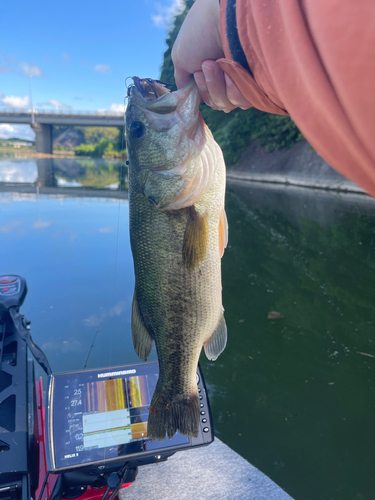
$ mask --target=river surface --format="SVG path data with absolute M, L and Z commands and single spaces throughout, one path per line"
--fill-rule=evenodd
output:
M 229 182 L 226 202 L 229 225 L 229 245 L 223 259 L 223 300 L 229 336 L 227 348 L 215 363 L 201 357 L 201 365 L 206 378 L 217 436 L 266 474 L 297 500 L 373 500 L 375 493 L 375 201 L 363 195 L 347 195 L 315 190 Z M 118 161 L 57 159 L 0 158 L 0 274 L 17 273 L 26 277 L 29 290 L 22 311 L 30 319 L 33 339 L 44 349 L 54 372 L 91 367 L 99 367 L 138 362 L 132 346 L 130 323 L 134 279 L 128 232 L 127 172 L 124 164 Z M 266 319 L 270 311 L 279 312 L 283 318 Z M 87 355 L 95 337 L 95 342 L 87 362 Z M 154 349 L 150 359 L 157 359 Z

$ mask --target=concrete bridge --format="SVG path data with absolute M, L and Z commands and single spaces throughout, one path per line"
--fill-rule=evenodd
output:
M 17 124 L 29 124 L 35 132 L 36 136 L 36 152 L 52 154 L 52 129 L 53 125 L 83 126 L 91 126 L 124 127 L 124 113 L 113 113 L 107 114 L 100 112 L 77 111 L 61 112 L 61 110 L 56 112 L 32 110 L 15 112 L 2 110 L 0 113 L 0 123 Z

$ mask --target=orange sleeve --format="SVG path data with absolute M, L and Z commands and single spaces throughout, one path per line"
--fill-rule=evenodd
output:
M 375 197 L 375 0 L 221 0 L 220 11 L 220 27 L 225 57 L 218 60 L 218 64 L 232 79 L 239 89 L 256 108 L 272 113 L 290 115 L 306 138 L 331 166 L 358 184 Z M 227 6 L 235 6 L 235 18 L 239 41 L 252 74 L 234 59 L 228 39 L 228 25 Z

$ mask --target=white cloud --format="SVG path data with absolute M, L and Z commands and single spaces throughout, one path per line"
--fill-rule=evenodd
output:
M 113 114 L 118 115 L 124 114 L 125 112 L 126 107 L 124 103 L 112 103 L 108 109 L 107 108 L 103 108 L 97 109 L 97 113 L 100 114 L 105 115 L 109 115 Z
M 23 139 L 31 140 L 35 140 L 35 133 L 29 125 L 18 125 L 4 124 L 0 124 L 0 138 L 4 139 L 13 138 L 13 137 Z
M 52 223 L 52 221 L 43 221 L 39 219 L 35 221 L 34 222 L 32 227 L 35 229 L 43 229 L 49 227 Z
M 82 352 L 87 351 L 87 343 L 83 343 L 77 338 L 72 337 L 67 340 L 63 341 L 59 339 L 50 339 L 42 344 L 43 351 L 48 354 L 54 352 L 58 352 L 64 354 Z
M 105 318 L 111 317 L 120 316 L 126 309 L 129 304 L 125 301 L 120 301 L 109 310 L 105 309 L 99 314 L 90 316 L 83 320 L 86 326 L 91 327 L 97 327 L 107 319 Z
M 20 66 L 26 75 L 30 77 L 39 76 L 43 76 L 43 73 L 41 69 L 38 65 L 34 64 L 35 65 L 31 65 L 27 63 L 21 63 Z
M 43 72 L 40 67 L 36 64 L 21 63 L 20 65 L 24 72 L 26 76 L 43 76 Z
M 183 10 L 184 6 L 183 0 L 171 0 L 168 5 L 164 5 L 159 2 L 155 3 L 155 9 L 157 10 L 157 14 L 151 16 L 154 23 L 157 27 L 164 28 L 168 27 L 171 23 L 175 15 L 179 13 Z
M 108 74 L 110 71 L 110 66 L 106 64 L 99 64 L 94 67 L 94 71 L 99 72 L 104 74 Z
M 7 124 L 0 124 L 0 138 L 6 138 L 13 137 L 13 135 L 12 135 L 15 128 L 13 125 Z
M 28 95 L 24 96 L 8 96 L 1 95 L 0 100 L 2 104 L 8 107 L 15 109 L 26 109 L 30 107 L 29 97 Z
M 155 25 L 155 26 L 164 28 L 165 24 L 165 20 L 163 15 L 159 14 L 160 15 L 152 15 L 151 17 Z
M 38 103 L 38 106 L 43 107 L 45 106 L 50 107 L 54 107 L 57 109 L 71 109 L 71 106 L 65 104 L 57 100 L 53 99 L 52 99 L 47 102 Z
M 120 113 L 124 113 L 125 111 L 125 107 L 124 103 L 112 103 L 110 106 L 109 111 L 111 112 Z

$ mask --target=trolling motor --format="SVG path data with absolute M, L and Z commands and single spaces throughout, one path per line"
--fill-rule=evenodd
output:
M 26 320 L 24 316 L 19 313 L 19 308 L 23 303 L 27 293 L 27 287 L 25 279 L 22 276 L 14 275 L 8 276 L 0 276 L 0 315 L 5 317 L 9 315 L 12 321 L 17 334 L 25 341 L 31 352 L 36 360 L 46 373 L 49 376 L 52 372 L 46 357 L 42 350 L 34 343 L 29 332 L 30 326 L 30 322 Z
M 165 461 L 177 451 L 211 443 L 214 438 L 211 413 L 204 381 L 199 366 L 197 372 L 197 382 L 200 401 L 200 425 L 198 437 L 190 438 L 178 434 L 161 442 L 147 438 L 147 422 L 150 403 L 158 377 L 158 362 L 53 374 L 47 359 L 42 351 L 33 341 L 30 334 L 30 324 L 19 311 L 27 293 L 26 280 L 18 275 L 0 276 L 0 500 L 56 500 L 81 498 L 79 500 L 113 500 L 121 488 L 129 486 L 136 478 L 138 466 Z M 42 379 L 35 381 L 33 360 L 27 360 L 27 347 L 48 376 L 47 403 L 44 408 Z

